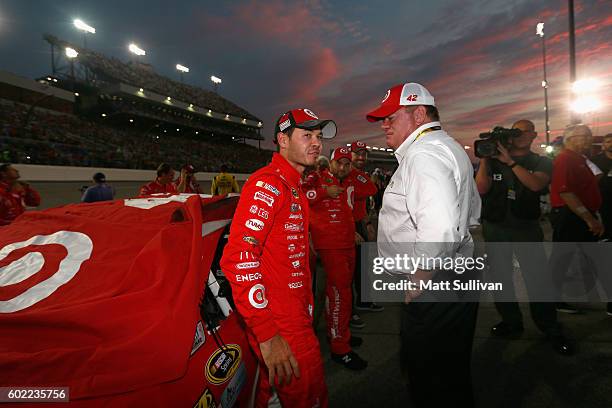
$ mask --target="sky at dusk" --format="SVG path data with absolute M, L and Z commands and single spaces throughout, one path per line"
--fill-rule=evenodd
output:
M 270 140 L 276 118 L 290 108 L 309 107 L 321 117 L 336 119 L 339 129 L 338 137 L 326 147 L 332 147 L 358 139 L 383 147 L 384 138 L 378 125 L 365 121 L 365 112 L 377 106 L 388 88 L 399 83 L 413 81 L 425 85 L 435 97 L 445 129 L 463 144 L 470 144 L 477 134 L 498 125 L 510 126 L 517 119 L 525 118 L 533 120 L 542 139 L 544 134 L 541 39 L 535 33 L 537 21 L 545 21 L 549 91 L 550 120 L 553 138 L 558 135 L 569 121 L 570 88 L 569 83 L 568 8 L 565 0 L 447 0 L 372 2 L 314 0 L 304 1 L 260 0 L 222 2 L 186 0 L 168 1 L 129 1 L 1 0 L 0 6 L 0 69 L 33 78 L 50 73 L 50 47 L 41 37 L 45 32 L 82 45 L 82 35 L 71 26 L 73 18 L 80 18 L 96 28 L 97 34 L 88 37 L 88 48 L 128 61 L 127 45 L 133 41 L 148 52 L 145 59 L 159 73 L 178 80 L 175 64 L 180 63 L 191 68 L 184 81 L 210 89 L 210 75 L 223 78 L 219 93 L 264 120 L 265 147 L 272 147 Z M 602 104 L 600 111 L 581 117 L 598 134 L 612 133 L 612 0 L 575 0 L 577 78 L 597 78 L 602 86 L 597 93 Z

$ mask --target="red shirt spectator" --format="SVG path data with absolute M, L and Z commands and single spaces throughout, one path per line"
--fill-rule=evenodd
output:
M 195 177 L 195 170 L 194 165 L 188 164 L 182 167 L 181 173 L 178 180 L 174 183 L 176 188 L 178 192 L 182 193 L 195 194 L 204 194 L 200 186 Z
M 160 183 L 159 179 L 156 180 L 145 185 L 141 187 L 139 195 L 144 196 L 161 193 L 165 193 L 178 194 L 175 183 Z
M 195 194 L 203 194 L 203 193 L 199 184 L 195 182 L 191 181 L 186 185 L 184 193 Z M 179 182 L 175 183 L 178 189 Z
M 156 180 L 145 185 L 141 187 L 140 191 L 139 196 L 146 196 L 161 193 L 165 193 L 178 194 L 176 186 L 173 182 L 174 178 L 174 171 L 171 166 L 165 163 L 163 163 L 158 166 L 157 172 L 157 176 Z
M 558 208 L 566 205 L 565 201 L 561 198 L 560 193 L 571 192 L 577 196 L 587 209 L 591 211 L 598 211 L 601 205 L 602 200 L 598 185 L 597 179 L 588 166 L 585 157 L 578 153 L 568 149 L 563 149 L 553 162 L 553 172 L 551 186 L 551 204 L 553 208 Z
M 26 206 L 39 206 L 41 200 L 40 195 L 26 183 L 18 181 L 19 177 L 19 172 L 9 164 L 5 164 L 0 167 L 0 225 L 8 225 L 24 212 Z

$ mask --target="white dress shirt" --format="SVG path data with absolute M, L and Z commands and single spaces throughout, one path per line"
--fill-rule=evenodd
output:
M 475 183 L 473 166 L 463 148 L 443 130 L 422 131 L 433 127 L 440 126 L 440 122 L 430 122 L 419 127 L 394 151 L 399 164 L 384 193 L 382 208 L 379 215 L 378 234 L 378 252 L 381 257 L 394 257 L 398 254 L 406 254 L 411 257 L 446 258 L 444 257 L 472 256 L 473 244 L 469 228 L 478 224 L 481 208 L 481 200 Z M 433 269 L 421 264 L 420 269 Z M 407 272 L 394 270 L 388 272 L 403 273 Z

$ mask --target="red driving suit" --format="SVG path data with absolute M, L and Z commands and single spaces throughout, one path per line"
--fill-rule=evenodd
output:
M 29 206 L 34 207 L 40 205 L 41 199 L 39 193 L 27 185 L 24 185 L 22 192 L 12 191 L 11 186 L 4 182 L 0 182 L 0 226 L 10 224 L 11 222 L 25 211 L 25 206 Z
M 351 286 L 353 277 L 355 260 L 355 229 L 352 208 L 353 187 L 348 184 L 348 177 L 341 182 L 326 169 L 318 174 L 307 177 L 302 187 L 309 201 L 311 213 L 310 224 L 313 243 L 320 257 L 327 275 L 326 288 L 326 314 L 328 334 L 331 342 L 331 351 L 335 354 L 345 354 L 351 351 L 349 325 L 352 306 L 352 290 Z M 337 185 L 345 189 L 336 199 L 328 196 L 326 186 Z
M 221 260 L 221 267 L 231 285 L 234 301 L 248 328 L 251 345 L 260 360 L 260 371 L 256 406 L 266 406 L 272 394 L 268 378 L 268 371 L 261 357 L 259 344 L 279 333 L 287 342 L 299 365 L 302 376 L 298 379 L 294 377 L 289 385 L 274 386 L 283 407 L 298 407 L 327 406 L 327 392 L 319 343 L 312 326 L 313 300 L 308 255 L 308 203 L 300 189 L 300 175 L 281 155 L 274 153 L 271 164 L 252 174 L 244 187 L 231 226 L 229 239 Z

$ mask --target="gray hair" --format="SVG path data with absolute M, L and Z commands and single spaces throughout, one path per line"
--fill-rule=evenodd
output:
M 588 135 L 590 137 L 592 136 L 592 132 L 588 126 L 583 124 L 574 124 L 572 125 L 568 125 L 565 129 L 563 135 L 563 140 L 565 141 L 572 137 L 577 136 L 584 136 Z

